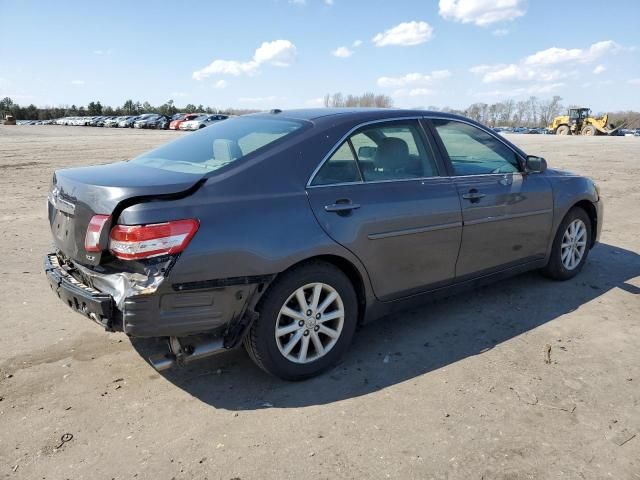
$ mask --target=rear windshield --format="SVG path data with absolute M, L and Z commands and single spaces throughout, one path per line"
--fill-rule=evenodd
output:
M 134 158 L 132 162 L 161 169 L 186 173 L 205 174 L 216 170 L 237 160 L 286 136 L 303 127 L 304 123 L 292 120 L 248 116 L 234 118 L 215 123 L 206 128 L 195 132 Z

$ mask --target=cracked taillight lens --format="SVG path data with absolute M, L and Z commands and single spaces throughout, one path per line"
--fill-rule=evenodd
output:
M 117 225 L 111 230 L 109 248 L 113 255 L 124 260 L 143 259 L 168 254 L 175 254 L 183 251 L 198 230 L 199 222 L 194 219 L 185 219 L 156 224 L 142 225 Z

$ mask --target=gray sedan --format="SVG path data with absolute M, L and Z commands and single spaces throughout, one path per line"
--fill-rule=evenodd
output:
M 431 298 L 534 269 L 557 281 L 572 278 L 581 270 L 602 229 L 602 198 L 590 178 L 548 168 L 544 159 L 527 154 L 491 130 L 466 118 L 436 112 L 368 109 L 314 109 L 270 112 L 228 119 L 150 151 L 130 161 L 54 172 L 47 211 L 56 248 L 45 257 L 45 269 L 52 289 L 65 304 L 111 331 L 122 331 L 133 337 L 164 337 L 169 348 L 150 359 L 159 371 L 243 345 L 261 369 L 287 380 L 301 380 L 328 369 L 346 352 L 359 324 Z

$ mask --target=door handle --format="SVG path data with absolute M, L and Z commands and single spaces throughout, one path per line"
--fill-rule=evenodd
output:
M 353 203 L 348 200 L 339 200 L 333 204 L 325 205 L 324 209 L 328 212 L 334 212 L 340 214 L 346 214 L 356 209 L 360 208 L 360 204 Z
M 474 203 L 478 202 L 481 198 L 485 197 L 486 195 L 482 193 L 479 193 L 477 189 L 472 189 L 467 193 L 463 194 L 462 197 L 463 198 L 470 201 Z

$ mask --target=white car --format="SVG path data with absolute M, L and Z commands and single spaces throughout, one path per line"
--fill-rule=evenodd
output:
M 115 117 L 106 119 L 104 122 L 104 127 L 117 128 L 119 125 L 119 123 L 127 119 L 129 117 L 125 116 L 118 116 L 120 117 Z
M 205 127 L 211 124 L 227 119 L 229 115 L 215 114 L 206 114 L 189 121 L 183 122 L 179 125 L 179 130 L 197 130 Z

